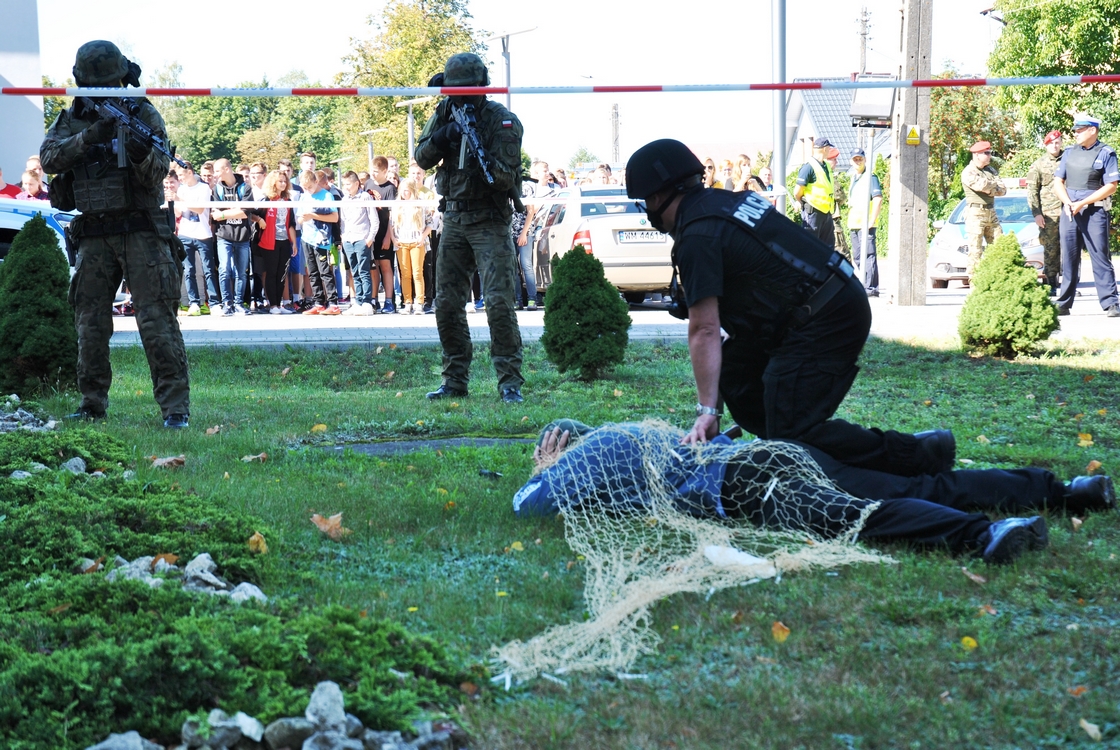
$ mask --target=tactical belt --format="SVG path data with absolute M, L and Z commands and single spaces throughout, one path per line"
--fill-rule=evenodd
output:
M 144 231 L 154 231 L 154 227 L 150 216 L 146 214 L 134 213 L 122 217 L 116 218 L 97 219 L 89 216 L 83 216 L 79 226 L 79 236 L 84 237 L 98 237 L 125 234 Z
M 471 200 L 467 201 L 445 200 L 445 210 L 451 212 L 461 212 L 481 210 L 491 210 L 496 208 L 495 204 L 493 200 Z
M 827 264 L 828 269 L 832 272 L 830 276 L 804 303 L 793 310 L 791 317 L 794 327 L 799 327 L 814 317 L 852 278 L 854 271 L 853 265 L 838 252 L 834 251 Z
M 975 207 L 987 209 L 992 210 L 994 209 L 994 205 L 989 205 L 981 203 L 969 203 L 968 206 L 971 207 Z

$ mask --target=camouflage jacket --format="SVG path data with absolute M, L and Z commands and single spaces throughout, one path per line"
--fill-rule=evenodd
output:
M 416 147 L 415 158 L 418 164 L 426 170 L 439 164 L 436 176 L 436 191 L 449 202 L 464 202 L 471 206 L 467 209 L 447 207 L 447 213 L 482 214 L 488 215 L 496 212 L 508 220 L 512 210 L 509 199 L 511 187 L 521 196 L 521 146 L 523 127 L 516 116 L 499 103 L 488 100 L 476 107 L 477 129 L 490 161 L 489 168 L 494 180 L 493 186 L 487 183 L 476 159 L 468 153 L 464 168 L 460 170 L 458 155 L 451 156 L 443 153 L 432 144 L 431 136 L 451 120 L 451 99 L 445 99 L 437 106 L 435 114 L 427 123 Z
M 1006 188 L 993 167 L 989 165 L 982 169 L 970 162 L 962 172 L 961 179 L 964 195 L 969 204 L 982 204 L 989 208 L 993 206 L 995 197 L 1006 195 Z
M 1027 174 L 1027 197 L 1032 213 L 1036 217 L 1042 215 L 1056 217 L 1061 213 L 1062 203 L 1053 190 L 1053 181 L 1055 172 L 1061 161 L 1061 154 L 1054 158 L 1049 153 L 1045 153 L 1032 164 Z
M 40 151 L 41 163 L 46 172 L 64 176 L 68 173 L 83 172 L 83 176 L 93 178 L 116 169 L 117 157 L 106 144 L 94 145 L 86 144 L 82 133 L 99 118 L 95 110 L 86 110 L 76 105 L 62 111 L 48 130 Z M 167 176 L 170 162 L 169 157 L 151 148 L 145 158 L 138 163 L 129 159 L 128 180 L 131 203 L 134 210 L 155 214 L 164 201 L 163 179 Z M 140 99 L 139 117 L 161 137 L 166 137 L 165 123 L 159 112 L 145 99 Z

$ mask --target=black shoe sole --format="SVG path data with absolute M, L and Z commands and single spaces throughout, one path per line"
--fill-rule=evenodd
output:
M 426 398 L 429 400 L 439 400 L 445 398 L 464 398 L 469 395 L 468 391 L 461 391 L 449 389 L 440 389 L 426 394 Z
M 1018 526 L 1008 531 L 995 548 L 985 552 L 982 557 L 986 563 L 996 565 L 1009 563 L 1015 560 L 1026 550 L 1036 551 L 1046 548 L 1048 544 L 1048 531 L 1043 518 L 1039 517 L 1031 525 Z

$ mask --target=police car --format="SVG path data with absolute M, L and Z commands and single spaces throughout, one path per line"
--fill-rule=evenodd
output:
M 54 208 L 47 202 L 17 200 L 9 198 L 0 198 L 0 263 L 5 258 L 16 235 L 35 215 L 42 215 L 48 227 L 56 233 L 60 249 L 67 255 L 72 275 L 74 262 L 73 254 L 68 246 L 65 234 L 65 229 L 77 214 L 64 212 Z
M 948 220 L 935 222 L 934 227 L 938 230 L 929 247 L 928 270 L 931 286 L 936 289 L 946 288 L 951 280 L 958 280 L 967 285 L 971 279 L 966 269 L 969 250 L 964 214 L 966 202 L 962 199 L 951 214 Z M 1027 265 L 1035 268 L 1041 277 L 1044 267 L 1044 252 L 1038 237 L 1039 229 L 1035 223 L 1027 199 L 1027 191 L 1022 189 L 1009 189 L 1006 195 L 995 198 L 994 208 L 1004 233 L 1014 233 L 1017 237 Z

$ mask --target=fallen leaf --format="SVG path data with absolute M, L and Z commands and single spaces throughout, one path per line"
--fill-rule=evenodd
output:
M 976 439 L 978 443 L 985 444 L 990 444 L 991 441 L 984 435 L 979 435 Z
M 1085 383 L 1091 382 L 1095 377 L 1095 375 L 1085 375 L 1083 379 Z
M 479 687 L 475 684 L 465 680 L 459 687 L 461 691 L 469 697 L 475 697 L 479 692 Z
M 575 561 L 568 561 L 566 564 L 566 568 L 567 570 L 571 570 L 575 565 Z
M 425 423 L 424 420 L 417 420 L 416 424 L 419 426 L 424 426 Z
M 449 501 L 444 504 L 444 511 L 450 511 L 456 507 L 456 503 L 453 501 Z
M 1082 433 L 1078 432 L 1078 446 L 1084 448 L 1093 446 L 1092 433 Z
M 768 657 L 758 656 L 756 658 L 757 662 L 765 664 L 777 664 L 778 662 L 774 659 Z
M 674 625 L 670 628 L 674 631 L 678 631 L 680 630 L 680 626 L 678 625 Z
M 928 407 L 933 405 L 932 404 L 932 400 L 926 399 L 928 400 L 923 401 L 924 406 Z
M 377 348 L 376 346 L 375 354 L 381 354 L 383 350 L 383 346 L 378 346 Z
M 1084 413 L 1076 413 L 1072 418 L 1073 420 L 1078 421 L 1082 420 L 1085 416 Z
M 418 611 L 418 607 L 414 606 L 406 608 L 408 609 L 406 610 L 411 613 L 414 612 Z
M 1079 721 L 1079 725 L 1093 741 L 1099 742 L 1102 738 L 1102 734 L 1098 725 L 1090 723 L 1086 719 L 1082 718 Z
M 311 428 L 311 432 L 314 433 L 325 432 L 327 429 L 327 425 L 321 423 L 315 425 Z
M 216 425 L 205 430 L 206 435 L 211 436 L 219 433 L 221 429 L 221 425 Z
M 451 402 L 450 407 L 453 408 L 458 408 L 460 404 L 457 402 Z
M 1026 399 L 1031 400 L 1035 400 L 1035 394 L 1031 393 L 1027 393 L 1029 394 L 1026 394 Z
M 1102 463 L 1097 460 L 1091 460 L 1086 467 L 1086 474 L 1092 474 L 1098 470 L 1102 467 Z
M 448 494 L 448 490 L 444 488 L 441 487 L 436 490 L 438 494 L 446 495 Z
M 314 514 L 311 518 L 312 523 L 316 525 L 321 531 L 329 536 L 332 540 L 339 541 L 344 537 L 352 533 L 352 530 L 342 527 L 342 513 L 339 513 L 324 519 L 320 514 Z
M 549 574 L 546 570 L 542 575 L 542 579 L 546 580 L 549 578 Z
M 542 543 L 542 539 L 540 538 L 535 539 L 535 545 L 541 545 Z
M 1067 691 L 1071 696 L 1075 697 L 1079 697 L 1088 692 L 1088 688 L 1085 686 L 1077 686 L 1072 688 L 1068 688 Z
M 390 350 L 394 350 L 398 348 L 398 345 L 394 343 L 389 345 Z
M 91 565 L 81 571 L 83 574 L 87 574 L 95 572 L 103 568 L 103 563 L 106 558 L 103 556 L 95 560 Z
M 267 554 L 268 550 L 267 543 L 263 535 L 259 532 L 254 532 L 254 534 L 249 538 L 248 543 L 249 548 L 252 553 L 261 554 Z
M 519 541 L 514 541 L 510 546 L 511 549 L 515 551 L 524 551 L 524 545 Z
M 175 468 L 182 467 L 185 463 L 185 455 L 176 456 L 161 458 L 154 458 L 152 465 L 153 468 Z
M 984 604 L 979 609 L 979 615 L 990 615 L 994 616 L 998 614 L 997 610 L 995 610 L 990 604 Z
M 155 571 L 157 565 L 161 560 L 165 561 L 168 565 L 174 565 L 178 560 L 180 556 L 169 553 L 163 553 L 154 557 L 154 558 L 151 564 L 151 570 Z
M 1076 517 L 1072 517 L 1071 522 L 1072 530 L 1075 532 L 1079 531 L 1083 523 L 1083 519 Z
M 292 368 L 289 366 L 290 367 L 285 367 L 281 372 L 281 377 L 285 377 L 290 373 Z
M 676 413 L 676 410 L 673 408 L 669 408 L 666 410 L 670 413 Z
M 255 462 L 259 462 L 264 463 L 267 459 L 267 453 L 262 452 L 262 453 L 254 455 L 249 455 L 243 456 L 240 460 L 247 463 Z
M 1071 623 L 1066 626 L 1067 631 L 1075 631 L 1079 630 L 1079 624 L 1075 623 Z
M 741 610 L 737 610 L 731 617 L 732 623 L 736 625 L 741 625 L 745 619 Z
M 226 472 L 224 472 L 223 478 L 224 480 L 228 480 L 230 479 L 230 475 L 228 471 Z
M 791 630 L 780 621 L 775 621 L 772 625 L 772 636 L 777 643 L 782 643 L 786 641 L 790 634 Z
M 529 421 L 529 417 L 526 415 L 527 416 L 523 416 L 521 420 L 522 423 Z
M 986 578 L 977 574 L 973 573 L 966 568 L 968 567 L 962 567 L 961 570 L 967 578 L 978 584 L 984 584 L 988 581 Z
M 964 458 L 959 458 L 957 461 L 963 465 L 970 465 L 974 463 L 975 463 L 972 459 Z
M 939 695 L 939 699 L 943 704 L 947 704 L 952 703 L 953 700 L 951 696 L 950 691 L 946 690 Z
M 394 377 L 395 373 L 395 371 L 387 371 L 383 377 L 386 380 L 390 380 Z
M 961 640 L 962 647 L 969 651 L 975 650 L 978 646 L 978 642 L 970 636 L 964 636 Z
M 399 391 L 395 394 L 396 399 L 397 398 L 399 398 L 403 397 L 403 392 Z
M 497 591 L 496 594 L 497 597 L 507 597 L 508 593 L 504 591 Z
M 59 614 L 69 609 L 73 604 L 68 602 L 57 606 L 47 611 L 50 614 Z
M 1097 411 L 1098 416 L 1105 416 L 1107 413 L 1107 409 L 1103 408 Z
M 617 398 L 621 397 L 623 394 L 622 390 L 616 388 L 616 389 L 613 390 L 613 395 Z

